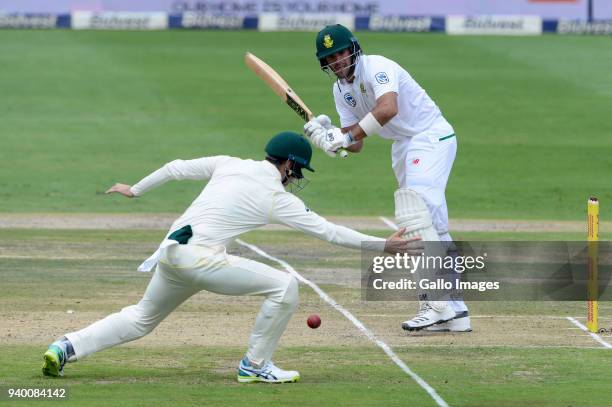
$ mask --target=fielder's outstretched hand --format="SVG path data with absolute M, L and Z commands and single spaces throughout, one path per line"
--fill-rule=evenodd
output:
M 109 194 L 114 193 L 118 193 L 125 196 L 129 198 L 132 198 L 136 196 L 131 192 L 131 185 L 117 183 L 110 188 L 104 193 Z
M 385 252 L 393 254 L 400 253 L 406 253 L 410 255 L 419 255 L 423 253 L 424 247 L 423 243 L 420 237 L 414 237 L 407 239 L 402 237 L 405 233 L 406 228 L 401 228 L 390 236 L 387 240 L 385 244 Z

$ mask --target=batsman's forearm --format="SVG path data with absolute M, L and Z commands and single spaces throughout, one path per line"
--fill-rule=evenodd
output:
M 345 128 L 342 128 L 342 133 L 346 133 L 350 131 L 353 139 L 358 142 L 363 143 L 363 139 L 364 139 L 368 136 L 358 124 Z M 349 146 L 346 150 L 353 151 L 349 148 L 353 146 Z
M 360 141 L 369 136 L 379 134 L 383 126 L 389 122 L 392 118 L 396 116 L 398 111 L 397 102 L 397 94 L 390 92 L 380 97 L 377 101 L 377 104 L 371 112 L 370 112 L 356 124 L 346 129 L 346 131 L 350 130 L 353 140 Z
M 398 114 L 398 109 L 397 94 L 393 92 L 388 92 L 377 99 L 377 103 L 371 112 L 374 117 L 381 126 L 383 126 L 386 124 Z

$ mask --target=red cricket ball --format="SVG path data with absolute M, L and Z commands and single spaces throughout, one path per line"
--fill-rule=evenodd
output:
M 321 318 L 316 314 L 312 314 L 308 317 L 307 321 L 307 325 L 311 328 L 314 329 L 318 328 L 321 324 Z

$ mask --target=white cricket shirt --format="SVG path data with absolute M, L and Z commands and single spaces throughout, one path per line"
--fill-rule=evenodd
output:
M 333 92 L 336 109 L 339 115 L 342 128 L 349 127 L 357 123 L 373 110 L 376 104 L 376 99 L 388 92 L 395 92 L 398 96 L 398 114 L 384 125 L 379 135 L 384 138 L 394 140 L 399 140 L 416 135 L 430 129 L 434 123 L 446 122 L 438 107 L 425 91 L 410 75 L 407 71 L 394 61 L 378 55 L 361 55 L 355 68 L 355 77 L 353 82 L 349 83 L 344 80 L 337 80 L 333 85 Z M 448 124 L 449 135 L 453 133 L 452 127 Z
M 239 235 L 271 223 L 283 224 L 306 233 L 317 238 L 336 244 L 357 249 L 361 248 L 362 242 L 371 242 L 366 244 L 369 248 L 380 250 L 384 247 L 385 239 L 363 234 L 348 228 L 331 223 L 311 210 L 296 196 L 284 190 L 279 172 L 274 165 L 266 161 L 245 160 L 228 156 L 215 156 L 189 160 L 176 160 L 171 162 L 149 175 L 132 187 L 132 191 L 137 197 L 170 180 L 209 180 L 201 193 L 173 224 L 168 234 L 186 225 L 191 225 L 193 233 L 190 243 L 208 246 L 226 245 Z

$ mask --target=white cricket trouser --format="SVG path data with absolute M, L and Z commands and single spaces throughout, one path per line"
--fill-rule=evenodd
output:
M 454 134 L 454 130 L 445 120 L 441 119 L 428 130 L 415 136 L 394 142 L 392 148 L 392 166 L 400 188 L 410 188 L 419 194 L 425 202 L 431 214 L 433 225 L 437 232 L 441 241 L 452 241 L 449 231 L 448 210 L 445 195 L 445 190 L 456 154 L 457 148 L 457 137 L 447 137 Z M 460 300 L 450 302 L 456 312 L 462 312 L 467 310 L 465 303 Z
M 196 245 L 175 245 L 164 249 L 154 274 L 141 301 L 137 304 L 124 308 L 119 312 L 108 316 L 79 331 L 65 335 L 74 347 L 76 358 L 80 359 L 95 352 L 120 344 L 140 338 L 149 333 L 178 306 L 194 294 L 202 290 L 227 295 L 257 295 L 265 297 L 251 333 L 247 355 L 250 361 L 260 364 L 270 360 L 280 338 L 297 306 L 299 297 L 297 280 L 289 274 L 258 262 L 226 254 L 224 247 L 216 250 Z
M 410 138 L 394 141 L 392 148 L 392 165 L 400 188 L 409 188 L 417 192 L 423 198 L 431 213 L 433 226 L 441 237 L 448 232 L 448 211 L 445 196 L 445 190 L 455 157 L 457 149 L 457 137 L 442 139 L 455 133 L 453 129 L 446 121 L 442 120 L 427 131 Z

